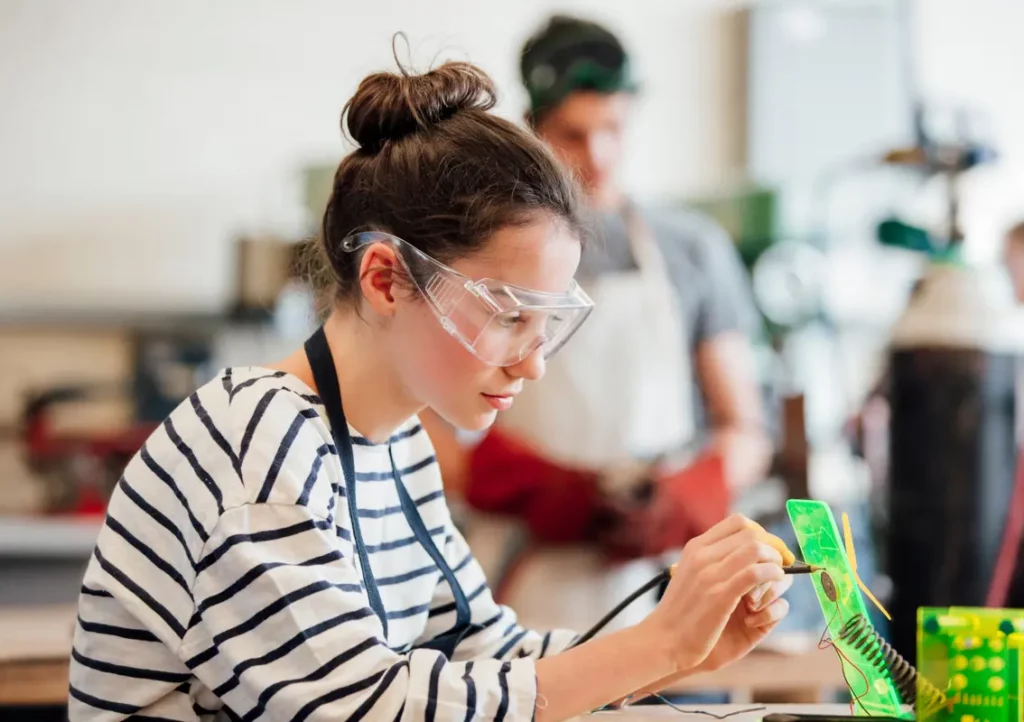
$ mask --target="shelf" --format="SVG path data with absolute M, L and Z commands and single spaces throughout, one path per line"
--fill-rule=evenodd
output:
M 89 558 L 102 525 L 102 518 L 84 518 L 20 516 L 0 516 L 0 558 L 64 559 L 73 558 Z
M 33 311 L 21 311 L 15 310 L 0 312 L 0 330 L 25 329 L 31 330 L 72 328 L 76 330 L 125 330 L 133 332 L 174 331 L 211 332 L 227 327 L 266 327 L 272 324 L 272 312 L 266 309 L 239 310 L 221 312 L 195 313 L 105 311 L 101 310 L 80 312 L 47 310 Z

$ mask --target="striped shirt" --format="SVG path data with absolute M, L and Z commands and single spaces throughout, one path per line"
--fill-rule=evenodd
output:
M 351 429 L 356 479 L 345 479 L 320 398 L 296 377 L 253 366 L 227 370 L 178 406 L 129 464 L 115 491 L 81 590 L 71 665 L 69 712 L 71 722 L 124 720 L 335 720 L 364 718 L 398 720 L 533 719 L 536 696 L 535 658 L 565 649 L 574 637 L 570 632 L 535 633 L 521 628 L 511 610 L 495 604 L 480 568 L 451 519 L 431 442 L 414 417 L 386 443 L 374 444 Z M 456 626 L 455 597 L 426 546 L 419 542 L 402 511 L 391 458 L 433 542 L 456 577 L 470 604 L 472 630 L 460 640 L 451 659 L 422 645 Z M 366 589 L 345 492 L 357 484 L 356 514 L 375 589 Z M 386 613 L 382 620 L 373 610 L 369 595 L 378 594 Z

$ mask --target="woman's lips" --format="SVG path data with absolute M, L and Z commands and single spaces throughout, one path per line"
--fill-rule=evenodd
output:
M 494 395 L 483 393 L 480 395 L 495 409 L 499 411 L 508 410 L 512 406 L 514 398 L 512 395 Z

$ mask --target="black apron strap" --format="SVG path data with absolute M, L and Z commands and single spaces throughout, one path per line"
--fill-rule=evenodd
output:
M 359 557 L 364 585 L 372 608 L 380 620 L 386 637 L 388 628 L 386 611 L 376 585 L 361 533 L 356 500 L 356 481 L 353 445 L 342 403 L 340 389 L 332 355 L 322 326 L 306 342 L 305 349 L 317 388 L 318 394 L 325 407 L 346 482 L 346 497 L 351 521 L 354 547 Z M 470 624 L 471 616 L 470 605 L 453 571 L 431 538 L 414 502 L 407 491 L 389 446 L 389 459 L 392 467 L 393 477 L 403 513 L 415 537 L 432 559 L 451 588 L 455 603 L 456 623 L 451 631 L 418 646 L 437 650 L 451 658 L 459 641 L 476 626 Z
M 469 624 L 471 616 L 470 606 L 462 588 L 450 566 L 431 538 L 414 502 L 411 498 L 401 478 L 390 449 L 388 449 L 401 506 L 415 536 L 425 549 L 438 567 L 452 591 L 456 608 L 456 628 L 463 628 Z
M 388 632 L 387 615 L 373 576 L 367 552 L 362 541 L 356 498 L 356 481 L 353 445 L 342 405 L 339 383 L 333 360 L 323 327 L 321 327 L 305 342 L 305 349 L 317 388 L 318 394 L 325 407 L 346 482 L 346 496 L 352 528 L 354 547 L 359 557 L 364 584 L 371 607 L 380 620 L 386 639 Z

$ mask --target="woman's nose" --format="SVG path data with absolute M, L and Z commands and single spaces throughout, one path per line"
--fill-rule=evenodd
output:
M 541 349 L 537 348 L 518 362 L 506 368 L 507 373 L 515 377 L 535 381 L 543 377 L 546 369 L 546 363 Z

